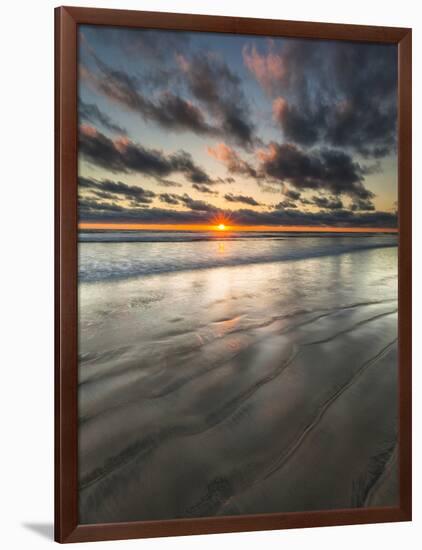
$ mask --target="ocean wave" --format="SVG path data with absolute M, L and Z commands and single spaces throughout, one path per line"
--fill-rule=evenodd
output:
M 263 239 L 280 241 L 288 239 L 304 239 L 308 238 L 317 239 L 322 239 L 326 238 L 333 239 L 346 237 L 350 239 L 371 238 L 378 238 L 381 233 L 362 233 L 356 234 L 344 232 L 345 233 L 321 232 L 317 233 L 313 232 L 259 232 L 255 231 L 247 232 L 236 232 L 232 231 L 222 232 L 167 231 L 137 231 L 133 230 L 121 231 L 92 230 L 79 232 L 78 237 L 79 242 L 84 243 L 129 243 L 136 242 L 140 243 L 193 242 L 201 242 L 205 241 L 214 242 L 246 241 L 259 240 Z M 381 236 L 390 235 L 392 234 L 387 232 Z
M 175 243 L 152 242 L 151 246 L 147 243 L 80 243 L 79 281 L 84 282 L 95 282 L 184 271 L 289 261 L 296 261 L 327 256 L 346 254 L 375 249 L 397 247 L 397 236 L 379 236 L 372 239 L 351 237 L 318 239 L 310 239 L 275 241 L 265 239 L 260 241 L 216 242 L 207 241 L 202 243 L 192 242 Z

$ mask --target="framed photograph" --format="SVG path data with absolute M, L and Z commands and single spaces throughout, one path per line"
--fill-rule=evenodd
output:
M 56 372 L 55 540 L 67 542 L 398 521 L 411 520 L 411 29 L 63 7 L 56 9 Z

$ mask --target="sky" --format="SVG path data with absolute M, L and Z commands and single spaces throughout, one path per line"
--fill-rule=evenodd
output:
M 224 225 L 239 227 L 382 228 L 397 228 L 397 51 L 395 45 L 291 39 L 229 34 L 134 29 L 83 25 L 79 27 L 79 217 L 80 226 L 118 224 L 142 227 L 184 227 Z

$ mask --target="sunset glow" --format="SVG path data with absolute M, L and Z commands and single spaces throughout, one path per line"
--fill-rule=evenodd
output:
M 320 227 L 298 226 L 280 226 L 254 225 L 248 226 L 219 224 L 218 226 L 212 225 L 174 224 L 152 224 L 120 223 L 98 223 L 82 222 L 77 226 L 81 230 L 123 230 L 166 231 L 226 231 L 245 232 L 249 231 L 254 232 L 266 231 L 271 232 L 325 232 L 340 233 L 344 232 L 357 233 L 396 233 L 399 231 L 395 228 L 351 227 Z
M 86 26 L 81 32 L 81 46 L 79 54 L 78 214 L 82 229 L 93 223 L 98 228 L 118 227 L 128 229 L 175 231 L 208 231 L 215 234 L 239 231 L 389 232 L 397 226 L 396 89 L 397 60 L 392 48 L 383 44 L 375 49 L 369 45 L 344 44 L 328 50 L 322 43 L 310 45 L 309 41 L 276 39 L 270 43 L 263 37 L 208 36 L 206 43 L 195 33 L 151 32 L 146 35 Z M 361 93 L 355 78 L 357 67 L 362 71 L 365 93 Z M 140 55 L 136 48 L 150 40 L 151 55 Z M 309 89 L 305 94 L 298 74 L 303 75 Z M 378 86 L 388 72 L 390 76 L 385 86 Z M 119 64 L 120 55 L 125 57 L 124 67 Z M 357 66 L 348 63 L 355 58 Z

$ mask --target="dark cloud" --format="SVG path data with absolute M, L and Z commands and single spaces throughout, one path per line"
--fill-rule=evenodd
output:
M 139 79 L 120 70 L 113 69 L 95 57 L 99 71 L 94 73 L 81 66 L 80 74 L 85 81 L 108 98 L 124 107 L 141 115 L 145 120 L 152 121 L 165 128 L 177 131 L 184 131 L 188 130 L 198 134 L 217 135 L 219 131 L 206 122 L 205 117 L 201 110 L 190 102 L 168 91 L 162 91 L 155 100 L 150 99 L 146 92 L 142 92 Z
M 184 173 L 185 177 L 192 183 L 205 184 L 213 184 L 214 182 L 207 174 L 204 170 L 194 163 L 190 154 L 182 150 L 169 157 L 170 161 L 174 167 L 174 171 L 180 172 Z
M 259 154 L 261 162 L 259 169 L 262 173 L 281 182 L 290 184 L 298 190 L 312 189 L 317 190 L 325 190 L 335 195 L 345 194 L 353 198 L 369 200 L 375 195 L 363 185 L 364 178 L 362 169 L 358 163 L 354 162 L 350 155 L 344 152 L 336 150 L 324 150 L 309 152 L 302 150 L 291 144 L 280 144 L 271 142 L 266 150 L 261 150 Z
M 164 193 L 159 196 L 161 202 L 164 202 L 171 205 L 182 205 L 190 210 L 199 212 L 210 213 L 214 212 L 218 210 L 215 206 L 211 205 L 211 204 L 201 200 L 196 200 L 191 197 L 186 193 L 182 195 L 178 194 L 172 194 Z
M 176 53 L 181 53 L 189 49 L 190 35 L 184 32 L 170 32 L 163 30 L 139 29 L 132 29 L 125 27 L 95 26 L 91 26 L 88 32 L 93 34 L 98 41 L 107 46 L 113 45 L 123 50 L 126 55 L 131 55 L 135 57 L 142 56 L 143 61 L 155 63 L 159 61 L 162 63 L 167 61 L 169 57 L 169 52 Z
M 369 227 L 392 228 L 397 227 L 397 216 L 389 212 L 378 212 L 356 213 L 349 210 L 329 210 L 317 212 L 304 212 L 297 209 L 287 209 L 283 208 L 265 212 L 257 212 L 242 210 L 236 212 L 236 222 L 238 218 L 241 223 L 247 224 L 284 225 L 288 226 L 293 225 L 339 227 Z
M 171 205 L 176 205 L 180 204 L 178 197 L 176 194 L 163 193 L 159 195 L 159 197 L 160 201 Z
M 166 156 L 160 151 L 146 148 L 126 138 L 112 140 L 92 127 L 88 126 L 81 126 L 79 134 L 79 153 L 90 162 L 113 172 L 129 173 L 134 172 L 145 174 L 159 178 L 164 177 L 176 172 L 183 174 L 187 180 L 193 183 L 212 183 L 212 181 L 202 168 L 196 165 L 189 154 L 184 151 L 179 151 L 171 155 Z
M 350 149 L 365 156 L 383 157 L 395 149 L 397 125 L 397 49 L 395 45 L 344 42 L 330 43 L 323 41 L 288 40 L 279 47 L 271 41 L 266 52 L 259 52 L 253 45 L 243 50 L 245 64 L 273 100 L 273 117 L 281 127 L 287 140 L 306 146 L 324 143 L 329 146 Z
M 90 189 L 89 191 L 91 195 L 95 195 L 95 198 L 99 198 L 107 200 L 115 200 L 116 198 L 116 196 L 111 193 L 103 191 L 96 189 Z
M 181 70 L 186 78 L 189 91 L 208 111 L 218 121 L 218 125 L 221 130 L 221 134 L 234 141 L 242 147 L 251 147 L 255 141 L 254 132 L 254 126 L 250 118 L 249 107 L 241 85 L 241 80 L 228 66 L 225 62 L 215 55 L 198 54 L 188 58 L 182 55 L 177 56 Z
M 195 211 L 207 213 L 212 213 L 218 211 L 218 208 L 204 201 L 200 200 L 196 200 L 192 198 L 189 195 L 185 194 L 179 197 L 180 202 L 190 209 Z
M 120 126 L 111 120 L 111 118 L 94 104 L 90 104 L 83 102 L 79 97 L 78 104 L 78 110 L 79 120 L 82 121 L 94 124 L 100 123 L 104 128 L 116 133 L 127 135 L 127 131 L 124 127 Z
M 98 180 L 82 177 L 78 177 L 79 189 L 93 190 L 96 195 L 105 199 L 116 199 L 116 194 L 121 198 L 128 199 L 135 203 L 140 203 L 149 204 L 156 195 L 155 193 L 138 186 L 130 186 L 120 181 L 116 182 L 111 180 Z
M 98 201 L 85 200 L 80 203 L 79 210 L 80 219 L 83 221 L 157 223 L 193 223 L 210 224 L 216 216 L 225 219 L 231 219 L 232 224 L 239 224 L 285 226 L 348 227 L 354 227 L 369 228 L 373 227 L 390 229 L 397 227 L 397 214 L 390 212 L 354 212 L 350 210 L 326 210 L 318 212 L 303 212 L 297 209 L 281 208 L 261 212 L 248 209 L 234 211 L 218 209 L 201 201 L 195 201 L 186 195 L 181 197 L 188 210 L 171 210 L 156 208 L 125 208 L 115 204 L 110 204 Z
M 107 219 L 110 215 L 114 215 L 118 214 L 124 217 L 130 212 L 136 211 L 133 209 L 129 209 L 114 203 L 99 201 L 98 200 L 80 197 L 78 200 L 78 210 L 80 219 L 89 219 L 90 216 L 89 213 L 95 213 L 98 218 L 96 219 Z
M 375 211 L 375 207 L 372 201 L 363 199 L 355 199 L 351 205 L 351 207 L 350 207 L 352 211 Z
M 236 203 L 242 203 L 247 204 L 253 206 L 259 206 L 260 204 L 253 197 L 241 195 L 235 195 L 231 193 L 229 193 L 224 195 L 225 200 L 229 202 Z
M 337 197 L 315 196 L 313 196 L 312 199 L 313 204 L 319 207 L 319 208 L 333 210 L 338 210 L 343 209 L 344 205 L 341 199 Z
M 292 200 L 286 199 L 283 200 L 273 207 L 277 210 L 278 209 L 287 209 L 291 208 L 294 209 L 298 208 L 297 204 Z
M 192 185 L 192 189 L 193 188 L 202 193 L 203 193 L 216 196 L 217 194 L 218 196 L 218 192 L 213 190 L 208 186 L 204 184 L 193 183 Z
M 282 126 L 284 134 L 286 138 L 302 145 L 309 146 L 315 144 L 318 140 L 321 127 L 325 122 L 325 118 L 327 114 L 327 109 L 323 106 L 315 113 L 311 112 L 307 106 L 302 105 L 299 107 L 288 103 L 284 98 L 278 97 L 273 102 L 273 116 L 276 122 Z
M 280 194 L 282 190 L 282 188 L 279 184 L 275 185 L 269 184 L 264 181 L 260 180 L 256 180 L 260 188 L 263 192 L 275 194 Z
M 165 128 L 170 128 L 174 130 L 190 130 L 195 133 L 214 136 L 219 134 L 218 129 L 212 126 L 206 122 L 203 112 L 197 107 L 184 99 L 169 92 L 163 92 L 156 104 L 148 101 L 148 108 L 143 111 L 145 118 L 153 120 Z
M 86 82 L 111 100 L 140 115 L 146 120 L 152 121 L 163 127 L 177 131 L 191 131 L 199 135 L 222 136 L 244 147 L 250 147 L 255 140 L 254 127 L 250 119 L 249 108 L 241 86 L 239 77 L 232 72 L 225 63 L 217 58 L 198 54 L 189 60 L 181 54 L 177 56 L 179 63 L 177 79 L 184 81 L 190 93 L 201 106 L 196 105 L 169 90 L 169 75 L 166 71 L 160 76 L 158 72 L 154 76 L 155 81 L 154 85 L 162 91 L 153 98 L 145 86 L 145 81 L 120 70 L 114 69 L 99 59 L 95 53 L 91 52 L 98 70 L 93 72 L 82 66 L 79 74 Z M 212 122 L 207 122 L 203 108 Z
M 284 194 L 288 199 L 297 200 L 301 197 L 301 193 L 292 189 L 288 189 L 284 191 Z
M 271 142 L 266 149 L 259 149 L 258 156 L 260 163 L 256 168 L 242 158 L 234 149 L 223 143 L 207 150 L 209 154 L 224 164 L 229 173 L 242 175 L 256 180 L 263 191 L 274 193 L 283 192 L 287 199 L 296 201 L 300 198 L 302 190 L 310 189 L 315 190 L 325 190 L 335 195 L 345 194 L 353 198 L 370 201 L 375 195 L 364 186 L 365 168 L 354 162 L 350 155 L 342 151 L 325 149 L 321 150 L 307 151 L 292 144 L 282 144 Z M 286 182 L 296 189 L 285 189 Z
M 159 186 L 170 188 L 171 187 L 178 187 L 178 188 L 182 187 L 182 184 L 178 182 L 166 179 L 157 178 L 156 181 Z
M 301 196 L 298 200 L 299 200 L 300 204 L 304 205 L 305 207 L 308 206 L 313 205 L 313 202 L 309 199 L 305 197 Z

